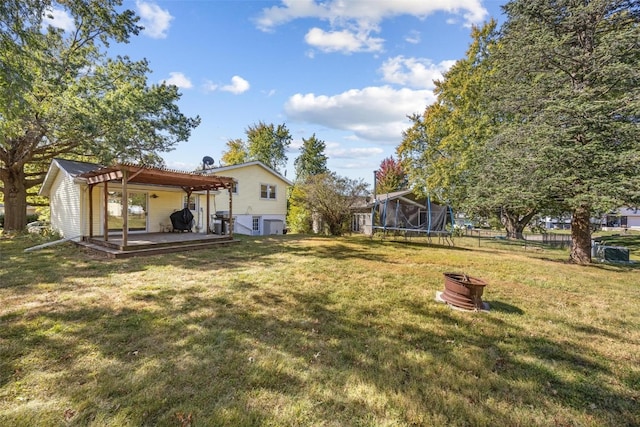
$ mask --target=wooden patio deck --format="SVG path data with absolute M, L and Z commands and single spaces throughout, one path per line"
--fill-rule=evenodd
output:
M 177 233 L 133 233 L 128 235 L 127 245 L 123 246 L 122 234 L 109 235 L 108 241 L 104 241 L 103 236 L 86 237 L 77 244 L 104 255 L 110 258 L 122 258 L 178 252 L 209 248 L 213 246 L 230 244 L 240 242 L 229 235 L 224 235 L 192 233 Z

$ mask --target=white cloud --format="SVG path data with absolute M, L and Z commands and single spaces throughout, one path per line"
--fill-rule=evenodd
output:
M 170 23 L 175 18 L 166 10 L 161 8 L 156 4 L 137 0 L 136 5 L 141 19 L 141 23 L 144 28 L 143 33 L 152 38 L 166 38 Z
M 299 18 L 305 18 L 316 17 L 329 18 L 329 13 L 324 5 L 316 4 L 314 0 L 282 0 L 283 6 L 275 6 L 263 9 L 262 14 L 256 20 L 257 27 L 264 31 L 269 31 L 277 26 Z
M 202 86 L 203 90 L 208 93 L 208 92 L 212 92 L 218 89 L 218 85 L 213 82 L 209 80 L 206 80 Z
M 350 90 L 333 96 L 309 94 L 296 94 L 289 98 L 284 107 L 285 112 L 290 119 L 305 122 L 319 124 L 329 128 L 350 131 L 360 138 L 370 140 L 375 140 L 387 143 L 397 143 L 401 138 L 402 132 L 410 126 L 408 115 L 421 112 L 436 99 L 430 90 L 394 89 L 387 86 Z
M 375 38 L 370 36 L 369 32 L 362 31 L 357 34 L 348 30 L 336 31 L 331 31 L 327 32 L 317 27 L 309 30 L 305 36 L 305 41 L 310 45 L 324 52 L 340 52 L 344 53 L 381 51 L 384 40 L 380 38 Z
M 402 56 L 387 59 L 380 68 L 384 82 L 408 86 L 415 88 L 434 89 L 434 80 L 442 80 L 445 72 L 454 65 L 456 61 L 452 60 L 443 61 L 436 64 L 425 58 L 406 58 Z
M 248 81 L 239 76 L 233 76 L 231 80 L 231 84 L 223 86 L 220 90 L 230 92 L 237 95 L 245 92 L 250 89 L 250 85 Z
M 421 35 L 419 31 L 413 30 L 405 37 L 405 41 L 412 44 L 416 44 L 420 43 L 421 39 Z
M 66 11 L 62 9 L 54 8 L 50 8 L 45 10 L 43 18 L 43 26 L 50 26 L 61 29 L 68 32 L 75 30 L 75 24 L 73 19 L 70 14 Z
M 170 77 L 162 82 L 170 85 L 174 85 L 182 89 L 189 89 L 193 87 L 192 83 L 189 78 L 184 75 L 183 73 L 179 72 L 169 72 Z
M 383 1 L 355 0 L 328 0 L 318 3 L 314 0 L 282 0 L 281 5 L 263 9 L 256 21 L 257 27 L 264 31 L 272 31 L 278 26 L 297 19 L 312 18 L 327 22 L 331 28 L 330 32 L 313 27 L 307 34 L 304 40 L 325 52 L 381 51 L 384 39 L 370 37 L 372 32 L 380 32 L 380 24 L 383 20 L 404 15 L 410 15 L 422 19 L 436 12 L 446 12 L 463 21 L 463 25 L 467 27 L 482 23 L 489 13 L 482 5 L 481 0 L 405 0 Z M 409 43 L 416 43 L 416 36 L 406 38 Z
M 375 156 L 379 156 L 385 151 L 379 147 L 364 147 L 346 148 L 336 143 L 328 143 L 325 150 L 325 154 L 332 159 L 366 159 Z

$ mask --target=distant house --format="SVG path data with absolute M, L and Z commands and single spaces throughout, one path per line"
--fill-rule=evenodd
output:
M 206 174 L 222 175 L 236 179 L 236 183 L 233 190 L 233 205 L 234 229 L 235 233 L 251 235 L 261 235 L 284 234 L 286 227 L 287 201 L 288 188 L 294 184 L 288 179 L 259 161 L 250 162 L 205 170 Z M 216 197 L 214 211 L 218 212 L 218 217 L 223 217 L 228 208 L 228 199 L 224 198 L 219 201 Z M 202 204 L 202 195 L 198 203 Z M 213 221 L 217 224 L 215 217 Z
M 228 234 L 235 232 L 242 234 L 283 234 L 285 225 L 287 187 L 292 184 L 276 172 L 259 162 L 254 162 L 206 171 L 207 175 L 175 172 L 152 168 L 132 168 L 131 178 L 126 187 L 127 201 L 123 203 L 123 186 L 121 178 L 110 181 L 109 169 L 96 164 L 59 159 L 53 159 L 39 194 L 50 198 L 51 226 L 64 237 L 80 240 L 84 237 L 104 234 L 105 224 L 109 234 L 122 232 L 125 216 L 123 206 L 127 206 L 126 213 L 127 229 L 129 233 L 148 233 L 170 231 L 172 224 L 169 217 L 172 213 L 187 208 L 192 212 L 194 220 L 192 231 L 200 233 Z M 233 230 L 228 229 L 230 222 L 229 211 L 235 221 Z M 221 183 L 217 187 L 209 185 L 209 181 Z M 135 170 L 145 171 L 137 176 Z
M 602 221 L 602 226 L 603 230 L 630 229 L 640 230 L 640 209 L 636 208 L 621 208 L 606 215 L 605 215 Z

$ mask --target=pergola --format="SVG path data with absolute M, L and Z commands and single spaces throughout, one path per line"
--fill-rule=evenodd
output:
M 89 191 L 89 238 L 93 237 L 93 205 L 92 192 L 94 187 L 99 184 L 104 184 L 104 203 L 103 228 L 104 240 L 108 242 L 108 212 L 107 208 L 108 202 L 108 182 L 120 182 L 122 186 L 122 206 L 123 212 L 128 212 L 128 184 L 146 184 L 181 188 L 186 192 L 188 197 L 195 191 L 206 191 L 207 196 L 206 211 L 206 218 L 210 218 L 210 190 L 228 189 L 229 198 L 229 219 L 233 218 L 232 213 L 232 187 L 235 182 L 234 178 L 211 175 L 207 175 L 129 164 L 117 164 L 117 165 L 105 167 L 78 175 L 79 177 L 87 180 Z M 123 245 L 127 246 L 128 234 L 128 215 L 123 215 L 122 237 Z M 206 234 L 210 233 L 209 225 L 206 226 Z M 232 223 L 229 228 L 231 235 L 233 228 Z

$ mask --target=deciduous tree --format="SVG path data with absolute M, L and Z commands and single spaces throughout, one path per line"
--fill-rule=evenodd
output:
M 310 176 L 302 186 L 299 203 L 304 204 L 309 211 L 319 216 L 331 235 L 341 236 L 349 226 L 353 208 L 364 199 L 367 193 L 367 184 L 360 180 L 353 180 L 345 177 L 341 177 L 334 173 L 326 173 Z
M 524 159 L 508 156 L 506 150 L 498 152 L 489 142 L 498 129 L 509 117 L 498 117 L 491 108 L 487 96 L 493 67 L 489 62 L 495 46 L 496 23 L 492 21 L 482 27 L 472 29 L 472 40 L 465 58 L 458 61 L 445 74 L 443 80 L 436 82 L 437 101 L 426 108 L 423 114 L 410 116 L 414 124 L 404 133 L 402 142 L 396 150 L 415 192 L 448 203 L 470 215 L 483 217 L 496 216 L 500 219 L 510 238 L 521 238 L 525 227 L 540 208 L 540 198 L 536 193 L 537 186 L 523 185 L 531 177 L 525 174 L 521 179 L 505 178 L 516 163 Z
M 405 189 L 407 186 L 407 178 L 401 163 L 392 156 L 383 159 L 376 173 L 376 193 L 379 194 L 389 193 Z
M 177 142 L 188 139 L 191 129 L 199 124 L 199 118 L 186 118 L 175 105 L 180 96 L 176 87 L 169 85 L 147 85 L 147 77 L 150 71 L 147 60 L 133 61 L 126 57 L 108 58 L 107 51 L 110 42 L 127 42 L 130 36 L 138 34 L 137 18 L 131 10 L 120 10 L 121 0 L 92 1 L 72 0 L 61 2 L 30 0 L 5 0 L 0 7 L 0 180 L 5 206 L 5 230 L 19 230 L 25 226 L 27 195 L 40 184 L 52 158 L 88 155 L 105 164 L 113 160 L 161 164 L 158 152 L 171 150 Z M 45 19 L 54 9 L 63 11 L 73 19 L 74 29 L 67 30 L 48 25 Z
M 227 165 L 235 165 L 247 162 L 249 156 L 248 151 L 246 145 L 244 141 L 240 139 L 232 139 L 227 141 L 227 150 L 223 151 L 221 159 L 222 164 Z
M 285 124 L 278 125 L 277 127 L 273 124 L 266 125 L 263 121 L 248 127 L 245 132 L 247 136 L 247 150 L 250 159 L 260 161 L 278 172 L 279 170 L 286 165 L 287 160 L 286 151 L 291 143 L 292 138 Z

